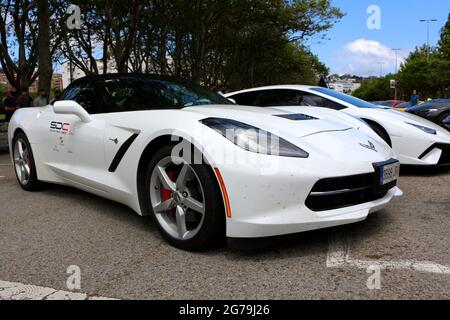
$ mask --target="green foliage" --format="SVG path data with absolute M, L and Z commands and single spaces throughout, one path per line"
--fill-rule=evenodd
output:
M 445 25 L 441 30 L 441 35 L 439 43 L 440 51 L 445 59 L 450 59 L 450 15 L 449 13 L 448 20 Z
M 396 77 L 398 81 L 399 96 L 407 100 L 415 89 L 422 99 L 433 98 L 448 98 L 450 95 L 450 14 L 449 19 L 441 31 L 441 38 L 439 42 L 439 46 L 435 48 L 429 48 L 425 45 L 417 48 L 412 52 L 402 65 L 400 71 Z M 393 98 L 393 90 L 389 88 L 389 80 L 394 77 L 390 75 L 383 78 L 373 80 L 363 83 L 362 87 L 355 92 L 354 95 L 363 99 L 372 101 L 377 100 L 387 100 Z
M 328 69 L 304 46 L 305 40 L 313 36 L 322 35 L 338 21 L 343 15 L 338 8 L 333 7 L 330 0 L 198 0 L 194 1 L 178 0 L 128 0 L 126 7 L 122 0 L 104 0 L 88 1 L 75 0 L 70 2 L 80 5 L 83 22 L 83 30 L 68 30 L 62 35 L 64 39 L 61 54 L 70 59 L 86 73 L 99 73 L 96 66 L 92 67 L 92 63 L 101 51 L 104 64 L 109 60 L 114 63 L 121 72 L 141 72 L 167 74 L 191 80 L 216 89 L 227 89 L 232 90 L 264 84 L 293 82 L 314 83 L 318 80 L 318 74 L 328 74 Z M 95 38 L 98 49 L 100 46 L 103 50 L 94 50 L 89 44 Z M 65 12 L 64 5 L 60 13 Z M 67 6 L 69 2 L 61 1 Z
M 361 87 L 354 92 L 353 95 L 364 100 L 369 101 L 380 101 L 389 100 L 393 99 L 394 94 L 393 89 L 390 88 L 390 80 L 394 79 L 394 76 L 390 74 L 385 77 L 380 78 L 367 81 L 362 83 Z
M 399 83 L 399 87 L 406 92 L 410 93 L 416 89 L 422 98 L 432 97 L 430 98 L 444 97 L 448 94 L 446 89 L 450 87 L 450 61 L 442 57 L 442 52 L 438 49 L 431 49 L 428 58 L 427 53 L 427 49 L 425 45 L 424 47 L 418 48 L 413 52 L 410 55 L 402 66 L 398 75 Z

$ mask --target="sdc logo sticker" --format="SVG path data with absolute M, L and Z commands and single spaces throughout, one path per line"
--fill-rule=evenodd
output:
M 52 121 L 50 125 L 50 131 L 53 132 L 65 134 L 68 134 L 70 131 L 70 123 L 68 122 L 60 122 Z

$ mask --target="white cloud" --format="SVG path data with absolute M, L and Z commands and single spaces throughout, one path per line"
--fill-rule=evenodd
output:
M 341 73 L 351 73 L 364 76 L 371 75 L 380 75 L 380 62 L 383 62 L 383 74 L 395 72 L 395 52 L 390 48 L 377 41 L 372 40 L 368 40 L 361 38 L 347 44 L 343 49 L 343 50 L 335 55 L 336 59 L 342 61 L 342 65 L 334 72 Z M 409 53 L 406 50 L 398 52 L 398 64 L 402 63 L 408 54 Z

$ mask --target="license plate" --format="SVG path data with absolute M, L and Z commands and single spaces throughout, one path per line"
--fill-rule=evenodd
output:
M 400 163 L 398 162 L 382 166 L 380 172 L 380 186 L 383 186 L 395 181 L 399 179 L 400 173 Z

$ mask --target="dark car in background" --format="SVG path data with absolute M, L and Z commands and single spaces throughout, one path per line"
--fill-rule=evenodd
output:
M 446 127 L 446 128 L 450 130 L 450 115 L 448 116 L 444 119 L 444 124 Z
M 450 99 L 435 99 L 437 100 L 432 100 L 420 105 L 408 109 L 405 111 L 424 118 L 429 120 L 448 129 L 448 125 L 446 123 L 450 114 Z

